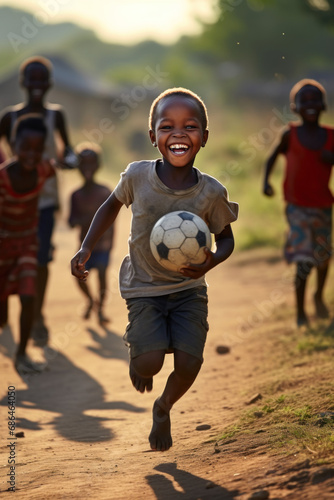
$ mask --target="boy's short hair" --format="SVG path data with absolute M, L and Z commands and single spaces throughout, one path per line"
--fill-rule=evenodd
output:
M 53 70 L 52 62 L 48 59 L 42 56 L 32 56 L 23 61 L 24 62 L 20 65 L 19 72 L 19 76 L 21 83 L 22 83 L 26 75 L 27 68 L 31 65 L 34 64 L 38 64 L 42 66 L 47 70 L 50 81 Z
M 325 106 L 326 104 L 326 91 L 324 87 L 317 81 L 313 79 L 303 79 L 299 81 L 292 87 L 292 88 L 290 92 L 290 103 L 292 106 L 295 105 L 296 96 L 301 89 L 307 86 L 311 86 L 317 88 L 321 93 L 323 98 L 323 102 Z
M 201 122 L 203 127 L 203 131 L 208 130 L 208 115 L 206 106 L 201 98 L 197 94 L 190 90 L 182 87 L 175 87 L 166 90 L 159 95 L 153 102 L 150 109 L 149 118 L 149 129 L 154 130 L 156 123 L 156 112 L 157 106 L 159 102 L 168 97 L 173 96 L 182 96 L 193 99 L 199 105 L 201 117 Z
M 39 133 L 46 137 L 47 133 L 47 128 L 44 121 L 43 115 L 34 113 L 24 115 L 17 119 L 14 126 L 12 136 L 12 141 L 15 142 L 20 135 L 27 130 Z
M 89 154 L 95 154 L 98 159 L 100 158 L 102 152 L 101 148 L 98 144 L 86 141 L 78 144 L 75 149 L 75 153 L 76 153 L 78 157 L 82 157 Z

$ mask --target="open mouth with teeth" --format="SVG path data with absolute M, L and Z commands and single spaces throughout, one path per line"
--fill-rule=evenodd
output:
M 190 147 L 185 144 L 174 144 L 168 147 L 173 154 L 177 155 L 180 155 L 185 154 L 188 150 L 189 148 Z

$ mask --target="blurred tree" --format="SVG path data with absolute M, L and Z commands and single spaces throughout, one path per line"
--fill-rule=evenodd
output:
M 315 16 L 321 23 L 333 29 L 334 29 L 334 0 L 304 0 L 303 5 L 304 9 Z
M 315 16 L 317 20 L 318 20 L 323 24 L 330 27 L 334 28 L 334 0 L 298 0 L 300 3 L 302 9 L 306 12 L 310 13 Z M 276 0 L 256 0 L 257 3 L 262 6 L 268 5 L 270 3 L 278 2 Z M 252 2 L 255 3 L 255 0 Z
M 244 76 L 271 78 L 278 76 L 285 78 L 292 78 L 307 73 L 311 70 L 329 68 L 331 65 L 334 42 L 334 34 L 329 30 L 324 30 L 319 20 L 329 17 L 333 19 L 333 0 L 260 0 L 219 0 L 220 12 L 218 20 L 215 24 L 205 26 L 204 31 L 200 38 L 195 42 L 197 49 L 210 55 L 208 59 L 212 64 L 213 58 L 220 69 L 224 74 L 224 68 L 231 69 L 226 63 L 231 63 L 239 65 Z M 320 9 L 320 1 L 323 5 Z

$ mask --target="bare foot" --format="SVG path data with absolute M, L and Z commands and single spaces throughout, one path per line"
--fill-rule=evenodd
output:
M 99 323 L 100 325 L 104 325 L 105 323 L 109 323 L 110 321 L 110 319 L 105 316 L 104 315 L 102 311 L 99 311 L 98 313 L 98 317 Z
M 43 347 L 47 345 L 49 337 L 49 331 L 47 327 L 44 322 L 44 318 L 40 317 L 39 319 L 35 321 L 32 327 L 31 336 L 31 337 L 34 341 L 34 344 L 38 346 Z
M 322 300 L 321 298 L 317 297 L 316 293 L 314 296 L 314 302 L 315 304 L 317 317 L 320 318 L 327 319 L 329 316 L 329 312 L 326 306 Z
M 149 438 L 150 445 L 152 450 L 161 451 L 167 451 L 172 445 L 171 427 L 170 414 L 169 410 L 163 407 L 162 403 L 157 399 L 153 406 L 153 423 L 151 431 Z
M 15 362 L 15 367 L 20 376 L 24 375 L 36 373 L 40 373 L 44 370 L 46 365 L 42 363 L 37 363 L 33 361 L 25 355 L 16 355 Z
M 299 314 L 297 317 L 297 325 L 299 328 L 302 327 L 308 327 L 309 323 L 307 316 L 304 314 Z
M 86 309 L 84 311 L 83 315 L 83 319 L 89 319 L 93 308 L 94 304 L 93 300 L 91 300 L 88 305 Z
M 134 369 L 132 361 L 130 361 L 129 372 L 132 383 L 136 390 L 142 393 L 146 392 L 145 391 L 149 392 L 152 390 L 153 384 L 153 377 L 143 377 L 138 374 Z

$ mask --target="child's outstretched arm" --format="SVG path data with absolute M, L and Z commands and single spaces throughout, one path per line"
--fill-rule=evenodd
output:
M 274 150 L 266 162 L 263 189 L 263 193 L 268 196 L 274 196 L 274 190 L 272 186 L 269 182 L 269 178 L 272 171 L 275 163 L 279 154 L 287 152 L 288 147 L 290 131 L 288 130 L 283 133 L 283 134 L 279 143 Z
M 118 214 L 123 204 L 118 200 L 114 194 L 111 194 L 105 202 L 100 207 L 97 211 L 94 217 L 87 233 L 83 241 L 80 249 L 74 256 L 71 261 L 71 273 L 80 280 L 86 281 L 89 272 L 85 270 L 85 264 L 89 258 L 96 243 L 105 231 L 112 225 Z
M 208 249 L 204 249 L 207 257 L 204 263 L 198 265 L 192 264 L 186 267 L 182 268 L 180 272 L 185 276 L 190 278 L 197 279 L 204 275 L 211 269 L 226 260 L 232 253 L 234 249 L 234 238 L 231 226 L 232 225 L 228 224 L 221 233 L 215 235 L 216 248 L 216 252 L 213 252 Z
M 62 110 L 63 109 L 57 109 L 56 112 L 55 118 L 55 122 L 56 128 L 60 136 L 62 141 L 65 148 L 69 146 L 70 146 L 68 135 L 67 126 L 64 114 Z
M 64 113 L 61 108 L 56 110 L 55 120 L 56 128 L 59 134 L 63 144 L 64 149 L 62 161 L 58 163 L 60 164 L 60 168 L 66 169 L 70 169 L 78 167 L 78 158 L 74 152 L 69 140 L 68 130 Z

